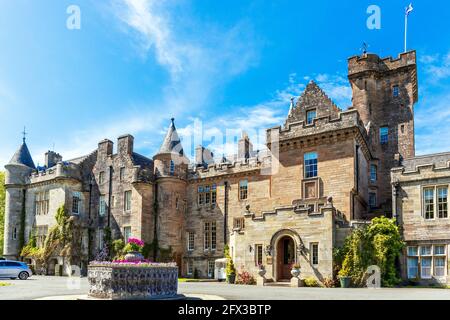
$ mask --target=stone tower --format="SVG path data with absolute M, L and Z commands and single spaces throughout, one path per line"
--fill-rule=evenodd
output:
M 376 179 L 369 182 L 369 192 L 376 195 L 376 207 L 371 211 L 389 214 L 391 210 L 391 197 L 390 174 L 391 168 L 396 167 L 402 159 L 414 157 L 415 153 L 414 136 L 414 105 L 418 100 L 418 91 L 416 57 L 416 51 L 401 53 L 398 59 L 386 58 L 382 59 L 374 54 L 366 54 L 349 58 L 348 63 L 348 77 L 353 91 L 353 107 L 357 109 L 369 135 L 371 152 L 374 158 L 371 164 L 372 170 L 376 172 Z
M 6 196 L 5 201 L 5 217 L 4 248 L 4 257 L 8 259 L 17 259 L 19 255 L 22 245 L 23 247 L 25 217 L 24 215 L 26 196 L 26 190 L 25 186 L 29 181 L 29 177 L 32 171 L 36 168 L 24 139 L 23 143 L 16 152 L 10 161 L 5 167 L 6 170 L 5 181 Z
M 156 215 L 156 235 L 159 247 L 158 259 L 162 260 L 169 259 L 174 259 L 180 267 L 182 256 L 184 250 L 183 241 L 184 235 L 183 235 L 186 205 L 187 173 L 189 160 L 185 157 L 181 142 L 177 133 L 173 117 L 170 126 L 158 153 L 153 157 L 154 163 L 156 182 L 155 198 L 157 202 Z M 170 253 L 168 249 L 172 250 Z

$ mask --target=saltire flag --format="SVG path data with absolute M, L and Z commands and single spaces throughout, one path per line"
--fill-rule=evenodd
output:
M 410 16 L 409 15 L 414 9 L 412 5 L 412 4 L 411 2 L 407 8 L 406 8 L 405 12 L 406 16 Z

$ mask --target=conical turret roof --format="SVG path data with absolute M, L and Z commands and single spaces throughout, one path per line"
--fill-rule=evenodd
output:
M 174 117 L 173 119 L 172 117 L 170 126 L 161 146 L 158 153 L 156 154 L 177 154 L 183 156 L 184 154 L 180 139 L 177 132 L 174 122 Z
M 25 139 L 22 144 L 16 152 L 8 164 L 15 165 L 24 165 L 31 168 L 36 169 L 36 168 L 30 153 L 25 141 Z

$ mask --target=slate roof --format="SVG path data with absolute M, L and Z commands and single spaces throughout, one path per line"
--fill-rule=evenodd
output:
M 178 136 L 174 122 L 174 118 L 171 119 L 171 124 L 166 135 L 160 148 L 158 153 L 156 154 L 167 154 L 176 153 L 182 156 L 184 153 L 179 136 Z
M 18 165 L 16 164 L 23 165 L 24 165 L 30 168 L 36 169 L 35 165 L 25 141 L 24 141 L 22 145 L 20 147 L 16 152 L 10 161 L 9 164 Z
M 138 165 L 144 167 L 152 167 L 153 163 L 154 162 L 150 159 L 146 157 L 135 152 L 133 152 L 132 156 L 132 160 L 135 165 Z

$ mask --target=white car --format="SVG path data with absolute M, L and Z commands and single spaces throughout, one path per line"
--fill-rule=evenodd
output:
M 32 272 L 26 263 L 18 261 L 2 260 L 0 260 L 0 278 L 7 278 L 14 279 L 18 278 L 21 280 L 25 280 L 29 278 L 32 274 Z

